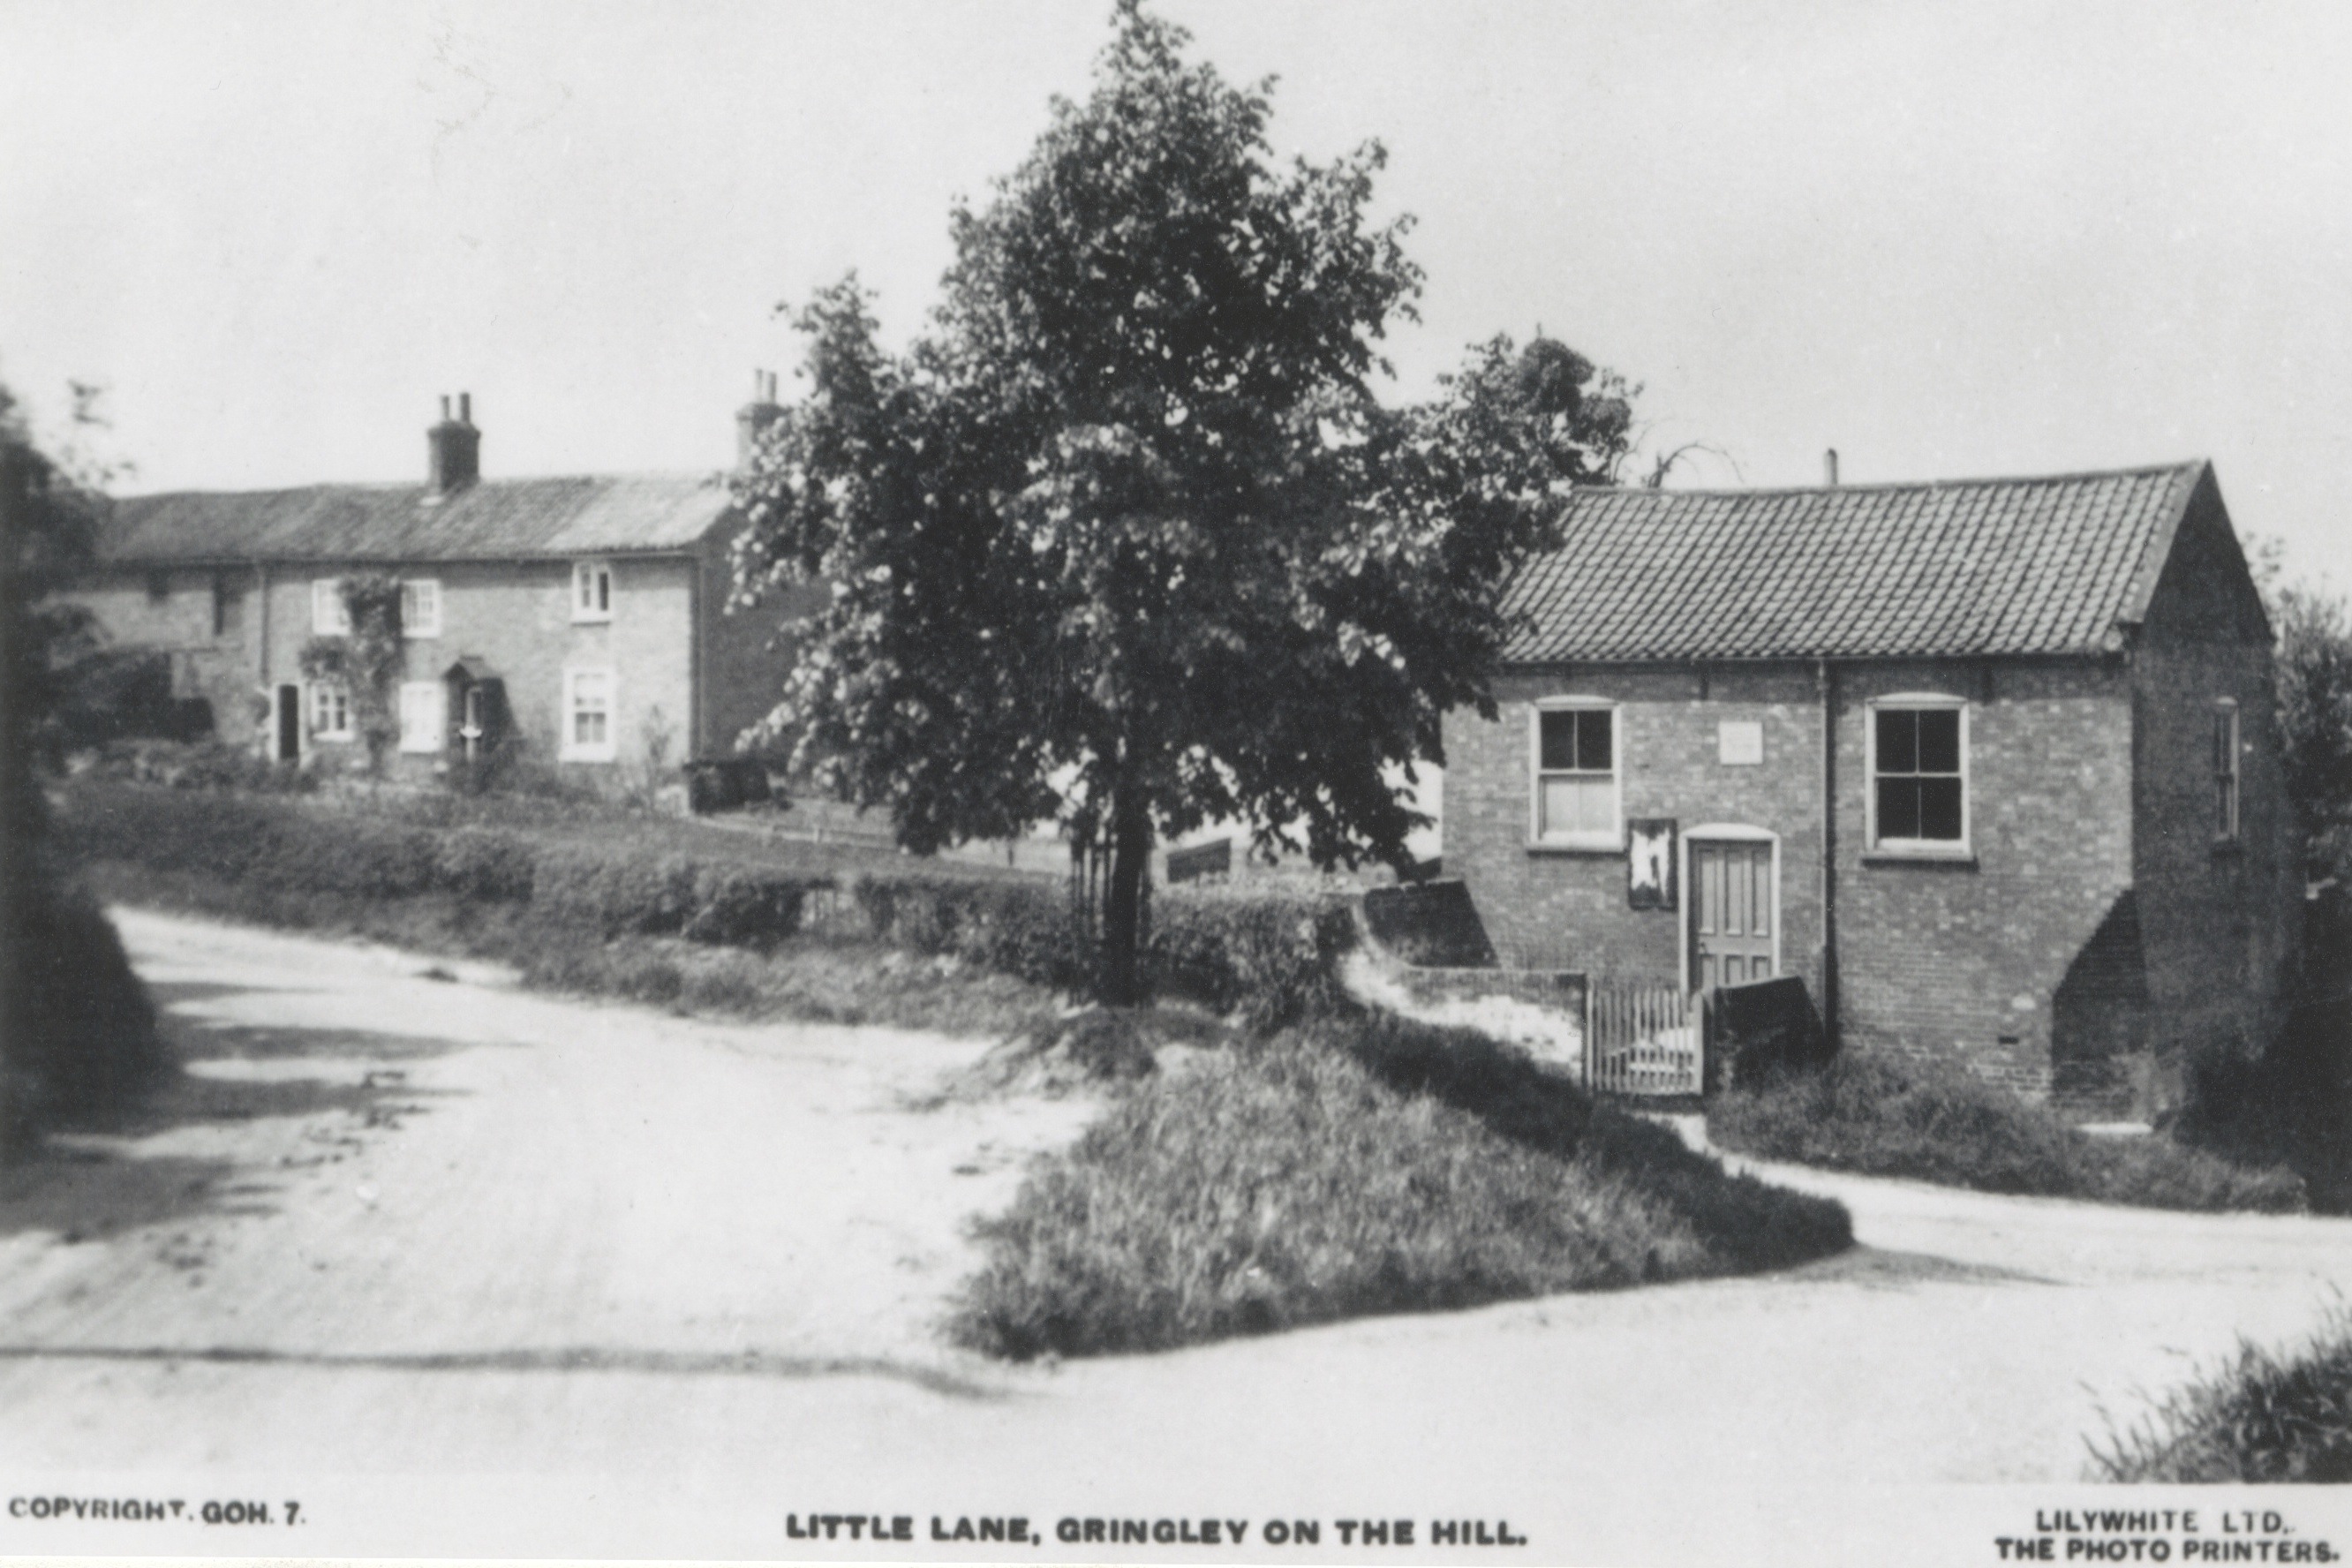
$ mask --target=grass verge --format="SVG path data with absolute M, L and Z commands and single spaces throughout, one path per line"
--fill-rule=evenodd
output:
M 921 958 L 866 940 L 790 937 L 761 952 L 709 946 L 674 938 L 624 936 L 603 940 L 534 912 L 529 905 L 429 894 L 389 899 L 295 890 L 113 861 L 97 861 L 85 868 L 85 882 L 105 901 L 326 935 L 360 937 L 429 955 L 481 959 L 513 964 L 531 987 L 563 994 L 625 998 L 685 1014 L 937 1029 L 955 1033 L 1002 1033 L 1030 1026 L 1059 1005 L 1055 993 L 1011 975 L 978 970 L 951 957 Z
M 2352 1482 L 2352 1311 L 2339 1303 L 2307 1344 L 2284 1354 L 2242 1342 L 2237 1354 L 2168 1394 L 2126 1428 L 2110 1427 L 2105 1442 L 2091 1441 L 2090 1478 L 2107 1481 L 2187 1484 Z
M 1739 1272 L 1803 1261 L 1851 1245 L 1851 1221 L 1842 1206 L 1729 1175 L 1664 1130 L 1601 1107 L 1526 1056 L 1474 1033 L 1361 1015 L 1331 1018 L 1139 1079 L 1075 1145 L 1036 1165 L 1007 1214 L 980 1227 L 987 1262 L 965 1288 L 947 1327 L 958 1343 L 1007 1358 L 1147 1351 L 1367 1314 L 1467 1307 L 1507 1299 Z
M 2304 1183 L 2291 1169 L 2245 1166 L 2165 1137 L 2106 1138 L 2083 1133 L 2048 1111 L 1957 1070 L 1918 1067 L 1865 1054 L 1843 1055 L 1822 1068 L 1781 1075 L 1754 1088 L 1728 1089 L 1708 1107 L 1709 1138 L 1722 1147 L 1756 1156 L 1872 1174 L 1910 1177 L 1993 1193 L 2047 1195 L 2179 1210 L 2294 1212 L 2306 1207 Z

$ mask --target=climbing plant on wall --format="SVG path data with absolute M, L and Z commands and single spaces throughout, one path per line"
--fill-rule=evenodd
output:
M 349 632 L 314 637 L 303 647 L 299 663 L 307 679 L 340 684 L 348 695 L 353 727 L 365 748 L 369 772 L 381 774 L 384 759 L 400 735 L 396 689 L 404 661 L 398 580 L 380 573 L 344 577 L 340 585 Z

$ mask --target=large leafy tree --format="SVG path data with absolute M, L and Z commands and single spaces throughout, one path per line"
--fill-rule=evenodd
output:
M 41 1122 L 120 1101 L 163 1068 L 151 1007 L 107 919 L 93 902 L 68 887 L 44 846 L 48 814 L 36 758 L 48 749 L 65 668 L 95 646 L 95 628 L 87 612 L 52 595 L 91 565 L 104 501 L 72 463 L 58 463 L 37 444 L 9 390 L 0 384 L 0 1164 Z M 77 417 L 89 420 L 88 395 L 82 394 Z
M 1410 220 L 1370 217 L 1377 142 L 1329 163 L 1276 166 L 1265 138 L 1271 83 L 1241 89 L 1184 55 L 1185 33 L 1124 0 L 1087 100 L 1055 102 L 1049 130 L 984 206 L 952 213 L 956 257 L 929 330 L 904 353 L 887 353 L 856 279 L 819 293 L 796 317 L 808 340 L 808 395 L 772 427 L 736 485 L 749 525 L 737 548 L 740 599 L 793 582 L 829 582 L 831 604 L 796 631 L 799 658 L 768 731 L 794 737 L 797 766 L 842 798 L 890 812 L 901 841 L 918 852 L 1058 818 L 1079 842 L 1108 842 L 1102 997 L 1134 1000 L 1140 895 L 1154 839 L 1225 818 L 1246 823 L 1260 846 L 1303 848 L 1323 866 L 1404 858 L 1414 764 L 1439 759 L 1439 716 L 1460 703 L 1493 711 L 1485 678 L 1505 634 L 1495 591 L 1513 563 L 1542 542 L 1559 489 L 1612 477 L 1628 447 L 1630 389 L 1554 341 L 1486 342 L 1431 405 L 1391 411 L 1370 390 L 1387 327 L 1411 313 L 1422 278 L 1400 243 Z

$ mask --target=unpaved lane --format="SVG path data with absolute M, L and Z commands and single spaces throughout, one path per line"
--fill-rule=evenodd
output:
M 89 1162 L 86 1185 L 112 1206 L 20 1192 L 0 1247 L 0 1465 L 59 1471 L 389 1472 L 637 1478 L 662 1500 L 696 1499 L 695 1551 L 771 1554 L 784 1508 L 914 1506 L 1032 1512 L 1223 1509 L 1360 1514 L 1382 1504 L 1482 1510 L 1569 1495 L 1595 1520 L 1667 1489 L 1748 1488 L 1769 1499 L 1811 1487 L 2074 1479 L 2101 1402 L 2124 1406 L 2250 1334 L 2291 1337 L 2352 1283 L 2352 1223 L 2300 1217 L 2170 1215 L 1776 1169 L 1771 1175 L 1847 1201 L 1864 1248 L 1789 1274 L 1356 1323 L 1173 1354 L 1037 1368 L 992 1368 L 941 1349 L 927 1324 L 970 1257 L 956 1220 L 1010 1196 L 1015 1152 L 1067 1135 L 1085 1112 L 1073 1104 L 907 1111 L 898 1100 L 982 1046 L 869 1029 L 730 1028 L 430 979 L 347 948 L 129 916 L 125 934 L 181 1017 L 243 1051 L 206 1061 L 198 1082 L 218 1097 Z M 659 1535 L 497 1542 L 506 1549 L 677 1549 Z M 487 1539 L 413 1534 L 389 1543 L 408 1551 L 463 1549 Z
M 736 1356 L 885 1360 L 929 1344 L 929 1320 L 968 1259 L 957 1219 L 1007 1196 L 1021 1152 L 1076 1124 L 1076 1104 L 908 1110 L 902 1100 L 977 1055 L 984 1044 L 881 1028 L 731 1027 L 421 976 L 424 960 L 130 913 L 123 933 L 194 1059 L 190 1081 L 130 1137 L 72 1140 L 67 1159 L 11 1176 L 16 1223 L 0 1238 L 0 1320 L 10 1345 L 149 1352 L 230 1348 L 287 1357 L 473 1358 L 486 1364 L 611 1357 L 649 1365 Z

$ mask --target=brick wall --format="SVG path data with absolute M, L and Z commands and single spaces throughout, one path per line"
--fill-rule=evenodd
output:
M 778 702 L 793 657 L 789 640 L 779 641 L 783 624 L 824 606 L 830 595 L 822 584 L 781 590 L 751 610 L 731 613 L 727 609 L 732 577 L 723 538 L 715 533 L 700 562 L 702 605 L 702 704 L 698 754 L 724 755 L 735 752 L 743 731 L 765 719 Z
M 257 671 L 257 598 L 250 568 L 170 570 L 110 573 L 89 585 L 59 595 L 91 610 L 112 647 L 151 648 L 171 656 L 175 696 L 203 698 L 211 704 L 216 732 L 224 739 L 242 742 L 254 734 L 252 707 Z M 227 602 L 228 624 L 215 636 L 215 584 Z
M 2053 1000 L 2069 972 L 2131 886 L 2131 719 L 2126 672 L 2116 662 L 1929 662 L 1841 669 L 1839 858 L 1840 1019 L 1846 1045 L 1959 1061 L 1982 1077 L 2037 1099 L 2053 1090 Z M 1882 858 L 1864 844 L 1868 700 L 1924 691 L 1969 700 L 1967 768 L 1972 859 L 1952 862 Z
M 2200 490 L 2183 522 L 2133 654 L 2133 684 L 2140 745 L 2135 795 L 2135 870 L 2159 1070 L 2152 1090 L 2158 1110 L 2179 1100 L 2190 1064 L 2209 1055 L 2260 1051 L 2274 1031 L 2294 959 L 2301 881 L 2290 808 L 2284 797 L 2267 627 L 2215 493 Z M 2220 698 L 2237 703 L 2240 749 L 2239 832 L 2233 840 L 2220 837 L 2212 719 Z
M 1848 1047 L 1949 1059 L 2033 1098 L 2052 1092 L 2053 997 L 2132 882 L 2129 678 L 2116 662 L 1894 661 L 1837 668 L 1837 877 L 1841 1016 Z M 1599 668 L 1504 679 L 1496 723 L 1458 711 L 1446 720 L 1445 868 L 1465 880 L 1505 961 L 1581 969 L 1612 980 L 1677 980 L 1690 891 L 1673 913 L 1628 908 L 1625 855 L 1530 848 L 1530 704 L 1540 696 L 1590 696 L 1618 702 L 1623 816 L 1675 818 L 1685 833 L 1706 825 L 1736 825 L 1778 835 L 1781 969 L 1822 996 L 1822 698 L 1811 666 L 1790 664 L 1732 668 Z M 1867 848 L 1865 739 L 1870 698 L 1941 692 L 1969 701 L 1972 860 L 1895 860 Z M 1743 766 L 1720 761 L 1717 725 L 1728 718 L 1761 724 L 1763 763 Z
M 1817 981 L 1822 936 L 1814 879 L 1820 854 L 1820 711 L 1810 668 L 1784 666 L 1730 669 L 1602 670 L 1566 677 L 1508 676 L 1497 683 L 1501 720 L 1490 724 L 1464 710 L 1447 716 L 1444 789 L 1444 869 L 1467 882 L 1496 948 L 1507 963 L 1577 968 L 1608 979 L 1671 983 L 1679 976 L 1681 913 L 1628 909 L 1625 854 L 1530 847 L 1530 704 L 1539 697 L 1578 695 L 1615 700 L 1625 817 L 1675 817 L 1685 831 L 1702 825 L 1740 824 L 1780 835 L 1781 967 Z M 1756 766 L 1720 763 L 1717 724 L 1725 719 L 1757 721 L 1763 726 L 1764 761 Z

